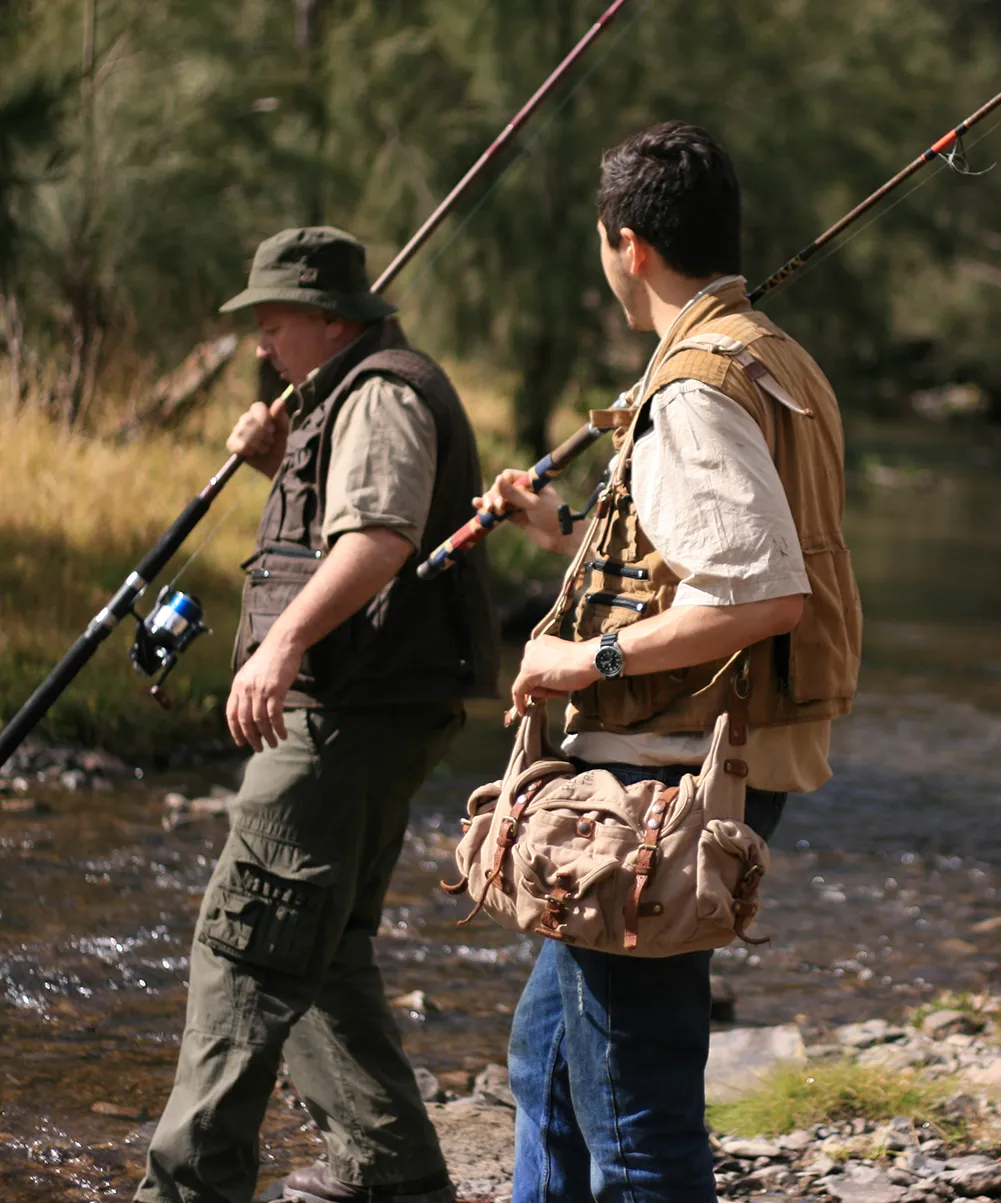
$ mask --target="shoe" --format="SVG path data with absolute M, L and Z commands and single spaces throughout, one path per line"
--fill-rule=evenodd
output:
M 456 1192 L 446 1172 L 421 1179 L 398 1184 L 368 1187 L 345 1183 L 336 1179 L 326 1163 L 318 1161 L 309 1166 L 295 1171 L 284 1180 L 283 1200 L 293 1200 L 299 1203 L 456 1203 Z

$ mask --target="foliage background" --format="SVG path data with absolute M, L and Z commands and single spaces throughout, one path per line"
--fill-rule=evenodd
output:
M 0 290 L 12 387 L 72 424 L 130 396 L 217 327 L 216 305 L 237 287 L 258 240 L 282 226 L 321 220 L 351 228 L 369 243 L 373 269 L 385 262 L 605 6 L 605 0 L 240 0 L 223 5 L 175 0 L 6 0 L 0 7 Z M 412 329 L 433 350 L 483 358 L 516 374 L 512 396 L 518 441 L 536 451 L 546 443 L 546 418 L 564 390 L 617 387 L 644 349 L 625 335 L 599 275 L 593 229 L 593 196 L 600 151 L 645 124 L 679 114 L 709 127 L 734 154 L 746 188 L 746 274 L 755 283 L 993 92 L 1001 75 L 1001 14 L 992 0 L 774 0 L 766 6 L 635 0 L 524 135 L 502 179 L 490 172 L 451 227 L 467 221 L 455 243 L 446 231 L 394 287 Z M 856 407 L 894 412 L 911 388 L 963 379 L 1001 398 L 1001 344 L 991 336 L 1001 312 L 1001 236 L 996 229 L 1001 173 L 966 180 L 934 167 L 921 176 L 919 191 L 768 302 L 772 314 L 804 339 Z M 988 133 L 973 162 L 989 166 L 999 145 Z

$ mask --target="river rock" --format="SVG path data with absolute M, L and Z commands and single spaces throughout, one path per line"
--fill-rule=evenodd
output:
M 805 1130 L 797 1129 L 778 1138 L 777 1143 L 782 1150 L 794 1154 L 804 1153 L 813 1143 L 813 1137 L 811 1133 Z
M 451 1070 L 438 1073 L 438 1080 L 443 1090 L 460 1095 L 468 1095 L 471 1091 L 474 1078 L 473 1073 L 467 1070 Z
M 513 1110 L 516 1104 L 510 1089 L 508 1070 L 503 1066 L 491 1063 L 487 1065 L 477 1076 L 474 1083 L 473 1101 L 482 1105 L 507 1107 Z
M 391 1005 L 409 1012 L 412 1019 L 425 1020 L 428 1014 L 440 1012 L 440 1006 L 422 990 L 415 990 L 406 994 L 398 996 L 390 1000 Z
M 940 1176 L 940 1180 L 951 1186 L 959 1197 L 974 1198 L 985 1196 L 991 1198 L 1001 1197 L 1001 1164 L 994 1163 L 987 1159 L 987 1165 L 969 1165 L 951 1170 Z M 974 1156 L 957 1160 L 980 1162 L 981 1158 Z
M 854 1049 L 863 1050 L 879 1044 L 903 1040 L 908 1034 L 906 1029 L 880 1018 L 875 1018 L 861 1022 L 844 1025 L 835 1030 L 835 1035 L 841 1044 Z
M 970 931 L 977 934 L 993 934 L 1001 931 L 1001 915 L 987 918 L 976 923 L 971 926 Z
M 733 1022 L 735 1018 L 736 994 L 731 984 L 724 977 L 714 974 L 710 977 L 711 989 L 711 1019 L 718 1022 Z
M 877 1146 L 887 1151 L 896 1152 L 901 1152 L 913 1149 L 917 1142 L 913 1134 L 909 1131 L 898 1130 L 888 1125 L 878 1129 L 874 1134 Z
M 462 1179 L 456 1186 L 457 1199 L 465 1203 L 479 1203 L 479 1201 L 492 1201 L 495 1197 L 495 1190 L 498 1184 L 494 1179 L 488 1178 Z
M 89 749 L 78 754 L 77 761 L 80 768 L 91 774 L 101 774 L 105 776 L 126 776 L 131 775 L 131 771 L 124 761 L 110 753 L 101 749 Z
M 433 1073 L 424 1067 L 416 1067 L 413 1072 L 419 1089 L 421 1098 L 425 1103 L 441 1101 L 443 1093 L 439 1082 Z
M 905 1188 L 892 1183 L 885 1171 L 855 1163 L 849 1163 L 842 1174 L 829 1177 L 823 1180 L 828 1193 L 846 1203 L 899 1203 Z
M 763 1079 L 781 1063 L 804 1064 L 806 1060 L 805 1047 L 800 1030 L 795 1023 L 771 1027 L 757 1028 L 737 1028 L 713 1033 L 710 1042 L 710 1050 L 706 1073 L 707 1098 L 711 1102 L 725 1102 L 745 1097 L 761 1087 Z
M 804 1176 L 824 1179 L 842 1172 L 842 1163 L 837 1161 L 825 1154 L 820 1154 L 812 1159 L 805 1167 L 803 1171 Z
M 928 1179 L 934 1178 L 947 1169 L 947 1163 L 928 1155 L 923 1151 L 911 1149 L 898 1159 L 897 1166 L 919 1178 Z
M 453 1180 L 465 1191 L 467 1184 L 488 1180 L 492 1183 L 490 1196 L 496 1201 L 503 1195 L 509 1197 L 514 1157 L 514 1112 L 507 1108 L 481 1106 L 467 1100 L 445 1104 L 428 1103 L 428 1113 L 435 1127 Z
M 927 1063 L 928 1054 L 918 1045 L 907 1043 L 876 1044 L 863 1050 L 856 1057 L 856 1063 L 860 1065 L 884 1069 L 891 1072 L 896 1072 Z
M 98 1101 L 93 1103 L 90 1109 L 93 1113 L 113 1118 L 143 1123 L 149 1120 L 149 1113 L 143 1108 L 138 1109 L 121 1104 L 105 1101 Z
M 947 1036 L 958 1033 L 967 1034 L 974 1034 L 982 1029 L 983 1023 L 979 1018 L 967 1012 L 947 1009 L 934 1011 L 927 1015 L 922 1024 L 922 1032 L 933 1039 L 940 1040 Z
M 787 1156 L 778 1141 L 760 1137 L 747 1139 L 735 1138 L 726 1138 L 721 1141 L 721 1146 L 725 1153 L 744 1161 L 754 1161 L 760 1158 L 774 1159 Z
M 51 807 L 30 797 L 23 796 L 21 797 L 9 797 L 0 799 L 0 813 L 26 816 L 47 814 L 51 812 Z

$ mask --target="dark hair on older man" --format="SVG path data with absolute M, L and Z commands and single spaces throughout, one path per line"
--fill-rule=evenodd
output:
M 659 252 L 669 267 L 687 277 L 698 278 L 718 273 L 737 274 L 741 271 L 741 208 L 739 183 L 730 155 L 701 128 L 679 121 L 661 123 L 634 135 L 603 154 L 598 199 L 598 213 L 612 248 L 618 248 L 621 228 L 629 228 Z

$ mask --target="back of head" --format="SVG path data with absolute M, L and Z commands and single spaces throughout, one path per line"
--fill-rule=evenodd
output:
M 717 274 L 739 274 L 741 267 L 741 210 L 739 182 L 730 156 L 702 128 L 679 121 L 658 124 L 634 135 L 603 155 L 598 200 L 598 213 L 612 248 L 618 248 L 621 228 L 629 228 L 659 253 L 669 268 L 687 277 L 700 278 Z

